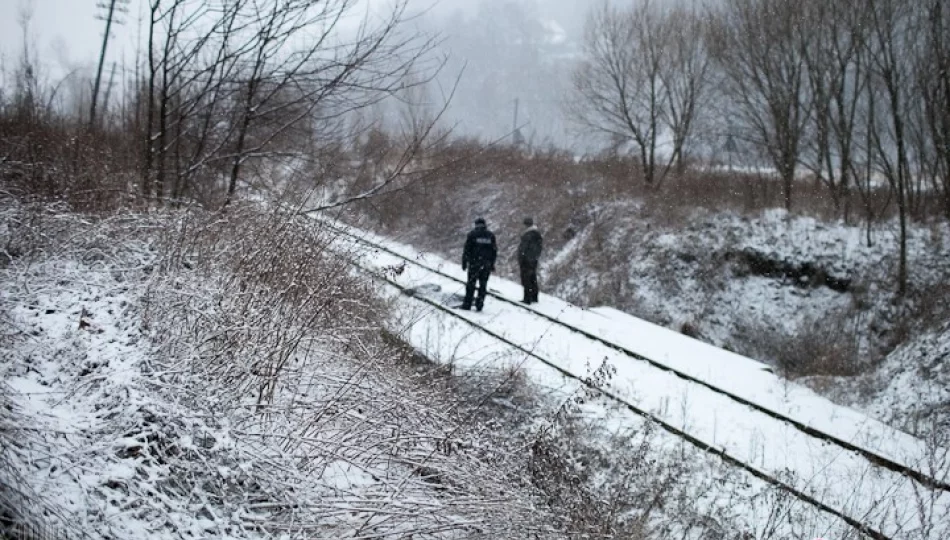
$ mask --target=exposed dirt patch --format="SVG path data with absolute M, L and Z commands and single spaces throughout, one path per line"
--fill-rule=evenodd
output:
M 852 283 L 852 278 L 846 276 L 836 275 L 821 265 L 810 261 L 797 261 L 776 258 L 764 253 L 748 247 L 737 251 L 728 251 L 725 255 L 726 260 L 736 261 L 740 269 L 739 276 L 754 275 L 765 277 L 781 279 L 799 287 L 825 287 L 838 292 L 848 292 Z

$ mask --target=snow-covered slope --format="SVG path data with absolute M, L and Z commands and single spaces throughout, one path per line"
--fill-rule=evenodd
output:
M 827 224 L 808 217 L 792 217 L 775 210 L 753 218 L 729 214 L 685 216 L 683 225 L 657 223 L 657 212 L 631 202 L 618 202 L 591 209 L 590 224 L 581 231 L 587 236 L 567 247 L 569 254 L 549 253 L 554 259 L 546 266 L 555 292 L 577 300 L 600 296 L 622 310 L 647 315 L 655 322 L 678 329 L 686 321 L 695 327 L 703 338 L 719 345 L 742 348 L 738 335 L 744 328 L 758 324 L 778 333 L 795 334 L 808 319 L 850 309 L 857 302 L 880 304 L 891 300 L 896 269 L 896 240 L 890 227 L 876 227 L 869 247 L 862 227 Z M 909 243 L 911 284 L 920 291 L 939 283 L 949 274 L 950 245 L 945 227 L 912 229 Z M 556 236 L 558 231 L 547 230 L 547 234 Z
M 347 277 L 348 263 L 314 255 L 320 232 L 282 218 L 278 231 L 270 226 L 275 218 L 234 206 L 228 215 L 119 216 L 104 219 L 1 206 L 0 240 L 15 256 L 0 265 L 0 377 L 0 537 L 13 522 L 15 538 L 28 529 L 39 538 L 127 539 L 376 538 L 407 537 L 431 539 L 484 537 L 553 538 L 550 515 L 536 501 L 491 432 L 478 435 L 477 444 L 461 445 L 479 426 L 458 421 L 445 409 L 466 410 L 461 402 L 441 401 L 426 387 L 404 376 L 391 357 L 397 353 L 372 339 L 378 332 L 359 314 L 378 309 L 367 285 Z M 289 279 L 278 291 L 268 287 L 265 280 L 278 272 Z M 295 286 L 307 288 L 294 305 L 286 294 Z M 333 314 L 322 320 L 306 309 L 312 300 L 320 301 L 316 314 Z M 247 241 L 262 232 L 274 242 Z M 291 341 L 286 340 L 302 327 L 306 332 Z
M 950 438 L 950 322 L 937 329 L 916 338 L 889 355 L 869 383 L 880 387 L 864 405 L 876 416 L 883 419 L 912 433 L 942 437 L 945 442 Z
M 932 471 L 932 456 L 945 452 L 854 411 L 834 404 L 811 391 L 778 378 L 756 362 L 616 311 L 599 310 L 594 313 L 542 294 L 541 303 L 528 310 L 490 300 L 485 312 L 463 316 L 474 324 L 515 343 L 581 379 L 603 362 L 615 369 L 615 377 L 604 385 L 608 390 L 711 445 L 778 478 L 790 478 L 791 485 L 855 516 L 867 516 L 891 535 L 926 529 L 935 519 L 939 528 L 950 528 L 950 522 L 934 516 L 950 515 L 950 493 L 933 492 L 931 511 L 919 513 L 895 505 L 896 501 L 914 497 L 923 488 L 900 474 L 884 471 L 859 455 L 812 438 L 787 423 L 762 414 L 720 394 L 653 367 L 534 314 L 538 312 L 600 336 L 650 358 L 841 439 L 943 479 L 947 477 L 949 464 Z M 446 362 L 512 362 L 511 356 L 495 350 L 499 345 L 440 311 L 429 309 L 406 317 L 411 323 L 410 342 L 428 355 Z M 373 241 L 422 264 L 456 278 L 450 279 L 369 246 L 365 254 L 378 269 L 400 268 L 397 279 L 403 286 L 458 295 L 463 274 L 456 264 L 376 237 Z M 564 377 L 529 359 L 523 359 L 524 368 L 544 386 L 556 388 Z M 489 286 L 510 299 L 519 298 L 520 286 L 497 278 Z M 860 497 L 855 493 L 860 478 Z
M 946 224 L 913 225 L 909 232 L 909 292 L 903 299 L 896 296 L 897 247 L 896 224 L 887 222 L 867 227 L 792 215 L 780 210 L 745 215 L 727 211 L 715 212 L 634 199 L 585 200 L 583 185 L 576 186 L 579 193 L 555 194 L 542 186 L 534 186 L 541 201 L 521 184 L 489 178 L 457 187 L 444 206 L 462 212 L 454 223 L 446 218 L 444 209 L 436 215 L 416 215 L 409 209 L 382 230 L 386 236 L 456 261 L 467 226 L 466 217 L 483 214 L 499 238 L 502 254 L 498 273 L 517 280 L 517 265 L 514 254 L 523 215 L 533 215 L 545 236 L 541 278 L 542 290 L 584 307 L 606 306 L 772 365 L 789 378 L 801 377 L 824 395 L 875 416 L 887 411 L 873 405 L 873 394 L 883 387 L 889 373 L 876 374 L 878 366 L 892 349 L 916 335 L 937 329 L 950 315 L 950 230 Z M 910 405 L 923 396 L 911 391 L 896 399 Z

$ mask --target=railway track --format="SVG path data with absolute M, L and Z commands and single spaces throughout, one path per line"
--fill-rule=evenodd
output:
M 514 306 L 587 338 L 602 344 L 633 359 L 644 362 L 655 368 L 672 374 L 682 379 L 701 386 L 778 420 L 785 422 L 802 432 L 816 438 L 827 441 L 847 450 L 858 453 L 874 464 L 909 477 L 932 489 L 936 489 L 950 493 L 950 483 L 933 477 L 867 449 L 810 426 L 800 421 L 756 403 L 744 397 L 719 387 L 704 380 L 656 361 L 581 328 L 571 325 L 522 303 L 508 298 L 498 293 L 489 291 L 489 295 L 498 300 Z M 456 277 L 406 256 L 378 243 L 367 240 L 340 227 L 329 225 L 338 232 L 363 244 L 382 251 L 435 274 L 463 285 L 465 281 Z
M 892 537 L 842 510 L 825 503 L 815 497 L 718 447 L 709 444 L 674 425 L 658 415 L 635 405 L 606 389 L 598 387 L 566 370 L 549 359 L 467 318 L 457 311 L 422 295 L 412 295 L 414 299 L 466 323 L 523 354 L 592 389 L 630 411 L 655 423 L 674 436 L 681 438 L 700 449 L 744 470 L 763 481 L 787 492 L 802 501 L 841 520 L 874 540 L 890 540 Z M 933 490 L 950 491 L 950 485 L 896 461 L 817 429 L 694 376 L 653 360 L 629 349 L 495 292 L 488 292 L 492 297 L 607 347 L 626 356 L 728 398 L 759 413 L 786 424 L 811 437 L 861 456 L 871 464 L 912 479 Z M 463 280 L 400 253 L 382 244 L 374 242 L 341 227 L 323 222 L 335 231 L 369 248 L 383 252 L 453 282 L 464 285 Z M 412 292 L 393 278 L 354 262 L 362 270 L 404 293 Z

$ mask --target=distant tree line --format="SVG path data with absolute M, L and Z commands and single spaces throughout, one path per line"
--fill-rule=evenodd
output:
M 899 289 L 906 291 L 908 226 L 910 221 L 950 215 L 950 9 L 943 0 L 722 0 L 714 8 L 641 0 L 622 8 L 606 2 L 591 12 L 569 103 L 570 116 L 581 128 L 602 134 L 610 145 L 631 155 L 638 164 L 640 183 L 657 190 L 686 171 L 703 149 L 724 161 L 729 139 L 743 162 L 766 161 L 774 171 L 786 210 L 804 206 L 802 182 L 815 182 L 843 220 L 872 222 L 894 214 L 900 227 Z M 233 200 L 240 185 L 275 170 L 291 170 L 306 181 L 341 176 L 333 169 L 350 160 L 336 151 L 346 145 L 353 161 L 373 162 L 356 173 L 362 187 L 356 198 L 379 193 L 405 169 L 418 170 L 421 161 L 412 159 L 440 115 L 411 105 L 402 121 L 410 136 L 390 139 L 379 126 L 377 105 L 389 95 L 409 104 L 429 101 L 415 96 L 441 64 L 431 58 L 434 39 L 404 30 L 406 0 L 397 1 L 386 17 L 345 30 L 341 21 L 352 20 L 350 0 L 309 0 L 253 1 L 149 0 L 142 25 L 142 50 L 120 72 L 126 90 L 117 96 L 108 83 L 98 93 L 82 81 L 70 104 L 63 97 L 71 76 L 54 84 L 46 83 L 28 38 L 29 16 L 21 15 L 25 46 L 18 62 L 3 67 L 12 80 L 0 86 L 0 174 L 7 185 L 92 206 L 117 198 L 156 207 L 195 201 L 218 209 Z M 353 117 L 370 120 L 361 126 L 364 148 L 353 148 Z M 91 108 L 89 94 L 103 102 Z
M 639 1 L 623 9 L 606 4 L 591 13 L 584 45 L 585 59 L 575 73 L 571 114 L 580 125 L 608 136 L 615 143 L 629 142 L 641 166 L 643 182 L 658 186 L 672 172 L 681 170 L 691 148 L 701 145 L 718 150 L 729 137 L 749 155 L 766 159 L 781 183 L 785 209 L 794 209 L 797 180 L 804 177 L 822 182 L 840 217 L 850 222 L 859 211 L 869 223 L 889 207 L 895 207 L 900 230 L 899 290 L 907 290 L 907 221 L 937 214 L 950 220 L 950 5 L 942 0 L 724 0 L 713 8 L 669 7 L 658 2 Z M 876 196 L 883 185 L 887 188 L 887 199 Z
M 41 66 L 29 48 L 28 11 L 21 16 L 24 36 L 23 56 L 12 74 L 13 84 L 0 88 L 0 158 L 4 163 L 3 177 L 17 185 L 53 197 L 96 192 L 96 198 L 110 191 L 153 207 L 196 201 L 215 208 L 231 203 L 240 184 L 266 168 L 284 167 L 315 176 L 328 165 L 327 150 L 339 145 L 353 112 L 366 108 L 413 85 L 423 84 L 433 67 L 427 55 L 434 41 L 402 30 L 406 0 L 395 2 L 385 14 L 348 26 L 355 16 L 350 0 L 306 0 L 256 1 L 148 0 L 141 26 L 141 48 L 132 66 L 122 66 L 126 94 L 106 104 L 97 80 L 91 97 L 105 102 L 91 105 L 83 88 L 66 106 L 58 84 L 45 84 L 37 74 Z M 111 177 L 84 185 L 78 178 L 94 157 Z

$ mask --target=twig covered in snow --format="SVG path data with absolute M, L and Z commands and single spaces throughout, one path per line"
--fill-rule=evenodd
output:
M 20 330 L 9 338 L 14 361 L 4 369 L 13 400 L 24 408 L 11 419 L 17 425 L 40 425 L 33 440 L 23 440 L 25 460 L 11 468 L 22 476 L 14 484 L 46 493 L 80 533 L 94 537 L 182 537 L 261 538 L 282 536 L 455 538 L 547 536 L 552 529 L 530 495 L 524 495 L 510 476 L 505 455 L 450 441 L 447 434 L 459 433 L 457 421 L 403 380 L 391 380 L 386 366 L 394 350 L 380 337 L 379 322 L 387 310 L 369 285 L 349 273 L 341 257 L 326 250 L 330 237 L 310 220 L 234 205 L 226 214 L 124 215 L 88 220 L 65 214 L 39 215 L 33 227 L 52 232 L 21 241 L 24 250 L 3 269 L 3 308 Z

